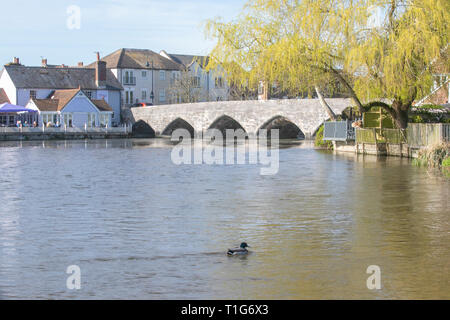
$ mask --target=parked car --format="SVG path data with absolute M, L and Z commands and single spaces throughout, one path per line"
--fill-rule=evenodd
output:
M 139 102 L 141 103 L 136 103 L 131 106 L 136 107 L 142 107 L 151 106 L 154 104 L 150 103 L 145 103 Z

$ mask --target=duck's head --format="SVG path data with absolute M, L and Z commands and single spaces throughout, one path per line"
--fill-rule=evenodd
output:
M 246 242 L 242 242 L 240 245 L 240 248 L 244 249 L 248 247 L 251 247 L 249 246 L 248 246 Z

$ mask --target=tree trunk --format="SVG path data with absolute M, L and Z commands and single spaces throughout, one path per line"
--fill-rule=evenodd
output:
M 408 113 L 410 106 L 399 103 L 395 101 L 394 102 L 392 106 L 394 110 L 394 114 L 393 119 L 396 126 L 400 129 L 406 129 L 407 127 L 409 118 L 408 117 Z
M 337 119 L 336 115 L 335 114 L 331 108 L 327 103 L 320 92 L 317 86 L 315 86 L 315 90 L 318 96 L 319 100 L 321 104 L 327 112 L 329 116 L 332 121 L 336 121 Z

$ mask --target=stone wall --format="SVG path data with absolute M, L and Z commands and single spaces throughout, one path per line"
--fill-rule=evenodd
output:
M 255 135 L 260 128 L 272 120 L 278 117 L 283 117 L 294 124 L 308 137 L 312 136 L 322 123 L 329 118 L 327 113 L 321 105 L 318 99 L 292 99 L 288 100 L 244 101 L 207 102 L 186 104 L 175 104 L 160 106 L 141 107 L 131 108 L 130 111 L 131 115 L 124 109 L 124 117 L 128 117 L 132 123 L 142 120 L 146 122 L 153 128 L 157 135 L 160 135 L 171 123 L 179 118 L 184 120 L 194 128 L 195 132 L 201 132 L 206 130 L 218 119 L 224 116 L 228 116 L 238 122 L 244 129 L 248 135 Z M 340 114 L 347 107 L 351 105 L 351 99 L 325 99 L 336 114 Z

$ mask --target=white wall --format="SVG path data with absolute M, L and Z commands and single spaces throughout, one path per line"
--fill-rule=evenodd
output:
M 21 88 L 17 89 L 17 97 L 18 97 L 16 105 L 24 106 L 29 102 L 30 98 L 30 91 L 35 89 L 36 93 L 36 98 L 39 99 L 44 99 L 48 98 L 48 97 L 52 91 L 55 91 L 52 89 L 38 89 L 28 88 L 24 89 Z
M 16 89 L 9 75 L 5 69 L 4 68 L 2 74 L 1 72 L 0 83 L 0 88 L 3 88 L 9 99 L 11 104 L 17 104 L 17 94 Z

